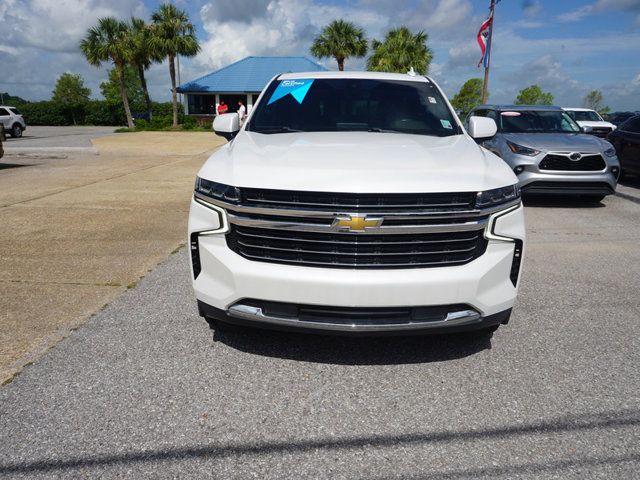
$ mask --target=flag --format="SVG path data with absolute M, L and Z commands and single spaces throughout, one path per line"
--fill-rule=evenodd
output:
M 489 65 L 489 58 L 490 46 L 489 35 L 492 27 L 493 19 L 493 12 L 482 24 L 478 32 L 477 41 L 482 53 L 482 57 L 478 64 L 478 68 L 482 63 L 486 69 Z

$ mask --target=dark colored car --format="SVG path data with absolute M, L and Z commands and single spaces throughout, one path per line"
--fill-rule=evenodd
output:
M 636 115 L 625 122 L 608 136 L 608 140 L 612 143 L 616 150 L 623 174 L 630 173 L 640 175 L 640 115 Z
M 626 121 L 631 118 L 639 114 L 640 112 L 615 112 L 608 115 L 607 116 L 606 120 L 612 123 L 617 126 L 619 126 Z
M 0 158 L 2 158 L 4 154 L 3 143 L 6 139 L 3 125 L 0 125 Z

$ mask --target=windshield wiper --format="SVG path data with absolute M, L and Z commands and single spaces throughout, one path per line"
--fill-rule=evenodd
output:
M 372 127 L 367 130 L 368 132 L 383 133 L 405 133 L 397 130 L 388 129 L 384 129 L 376 127 Z
M 288 127 L 284 126 L 280 126 L 278 127 L 271 127 L 259 129 L 251 130 L 257 133 L 271 134 L 284 133 L 292 133 L 301 132 L 304 130 L 295 129 Z

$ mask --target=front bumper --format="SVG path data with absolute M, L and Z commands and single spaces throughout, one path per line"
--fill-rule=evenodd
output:
M 516 239 L 523 241 L 525 236 L 522 206 L 498 216 L 488 235 L 489 241 L 485 254 L 467 264 L 458 266 L 388 270 L 336 269 L 285 265 L 248 260 L 229 249 L 224 234 L 206 234 L 197 236 L 194 244 L 194 232 L 205 232 L 219 227 L 211 220 L 215 215 L 206 207 L 192 200 L 189 228 L 192 250 L 197 249 L 197 263 L 192 261 L 192 268 L 199 268 L 199 272 L 193 281 L 193 287 L 203 315 L 237 323 L 248 323 L 274 327 L 274 322 L 258 315 L 240 317 L 231 307 L 249 299 L 300 305 L 310 305 L 352 308 L 419 307 L 455 305 L 467 305 L 479 315 L 466 325 L 444 324 L 431 324 L 414 330 L 444 331 L 459 328 L 480 328 L 488 323 L 504 321 L 504 313 L 513 307 L 518 285 L 512 281 Z M 339 328 L 315 324 L 302 325 L 297 324 L 279 326 L 338 332 Z M 405 327 L 386 329 L 399 331 Z
M 508 323 L 511 312 L 511 308 L 495 314 L 483 317 L 476 311 L 470 308 L 460 310 L 461 306 L 451 306 L 451 312 L 438 318 L 416 318 L 409 322 L 396 322 L 392 319 L 385 319 L 380 315 L 371 315 L 371 310 L 362 313 L 353 308 L 351 317 L 348 309 L 339 309 L 343 315 L 337 313 L 335 317 L 322 320 L 306 318 L 302 315 L 298 316 L 287 314 L 291 311 L 300 311 L 297 304 L 283 304 L 280 314 L 267 310 L 272 302 L 242 301 L 233 305 L 227 310 L 218 309 L 198 300 L 198 309 L 201 316 L 205 317 L 213 329 L 215 321 L 236 325 L 285 331 L 328 334 L 373 336 L 382 335 L 408 335 L 450 333 L 476 331 Z M 446 310 L 448 306 L 440 307 Z
M 544 152 L 535 157 L 529 157 L 508 152 L 502 157 L 515 172 L 516 167 L 524 168 L 520 173 L 516 172 L 518 179 L 519 185 L 523 193 L 533 194 L 594 195 L 607 195 L 615 193 L 620 167 L 617 157 L 610 157 L 604 158 L 606 164 L 605 169 L 598 171 L 577 171 L 543 170 L 539 168 L 539 163 L 549 152 Z M 617 173 L 613 172 L 617 168 Z

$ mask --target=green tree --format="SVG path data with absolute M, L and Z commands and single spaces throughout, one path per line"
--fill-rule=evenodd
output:
M 105 62 L 113 62 L 118 75 L 120 92 L 128 127 L 133 128 L 134 126 L 126 90 L 124 72 L 126 64 L 131 60 L 133 49 L 131 43 L 130 29 L 127 23 L 112 17 L 107 17 L 98 19 L 98 25 L 89 29 L 86 36 L 80 43 L 80 47 L 88 62 L 92 65 L 99 67 Z
M 584 107 L 592 109 L 596 111 L 602 115 L 608 114 L 611 109 L 603 104 L 603 95 L 601 91 L 597 90 L 590 91 L 584 98 L 583 103 Z
M 178 122 L 176 83 L 175 64 L 175 58 L 179 55 L 190 57 L 195 56 L 201 49 L 195 34 L 195 28 L 185 11 L 177 9 L 174 5 L 166 3 L 159 6 L 157 10 L 152 14 L 152 32 L 149 42 L 150 47 L 156 55 L 162 56 L 168 59 L 172 90 L 173 116 L 173 127 L 177 127 Z
M 61 110 L 67 115 L 70 116 L 73 124 L 77 125 L 84 115 L 85 109 L 92 91 L 85 86 L 82 76 L 78 74 L 64 73 L 58 79 L 52 93 L 52 101 L 60 106 Z
M 139 80 L 139 84 L 142 89 L 149 118 L 152 116 L 152 104 L 147 85 L 144 71 L 148 70 L 152 63 L 162 61 L 162 56 L 153 50 L 150 43 L 151 34 L 151 30 L 144 20 L 135 17 L 131 17 L 131 28 L 132 50 L 131 64 L 136 69 Z
M 367 51 L 367 41 L 365 37 L 363 29 L 350 22 L 342 20 L 335 20 L 323 28 L 319 36 L 315 38 L 310 48 L 310 53 L 317 58 L 334 58 L 337 62 L 339 71 L 344 71 L 344 61 L 350 57 L 362 57 L 366 55 Z
M 461 118 L 465 118 L 475 107 L 481 104 L 482 100 L 483 80 L 479 78 L 473 78 L 467 81 L 466 81 L 459 91 L 453 98 L 451 102 L 454 109 L 460 113 Z
M 428 35 L 422 31 L 414 34 L 406 27 L 403 26 L 396 29 L 389 31 L 382 42 L 373 39 L 372 46 L 373 55 L 367 60 L 367 68 L 371 71 L 381 71 L 388 72 L 405 73 L 412 68 L 418 73 L 422 75 L 426 75 L 433 57 L 432 51 L 427 45 Z
M 518 105 L 553 105 L 554 96 L 549 92 L 543 92 L 538 85 L 532 85 L 525 88 L 520 91 L 514 103 Z
M 126 65 L 124 69 L 125 87 L 129 101 L 130 106 L 132 111 L 139 111 L 144 108 L 146 104 L 144 91 L 140 83 L 139 77 L 134 67 L 130 65 Z M 108 71 L 108 80 L 101 83 L 100 88 L 101 93 L 107 102 L 111 105 L 120 105 L 122 108 L 122 100 L 120 92 L 120 84 L 119 75 L 116 69 L 113 68 Z

